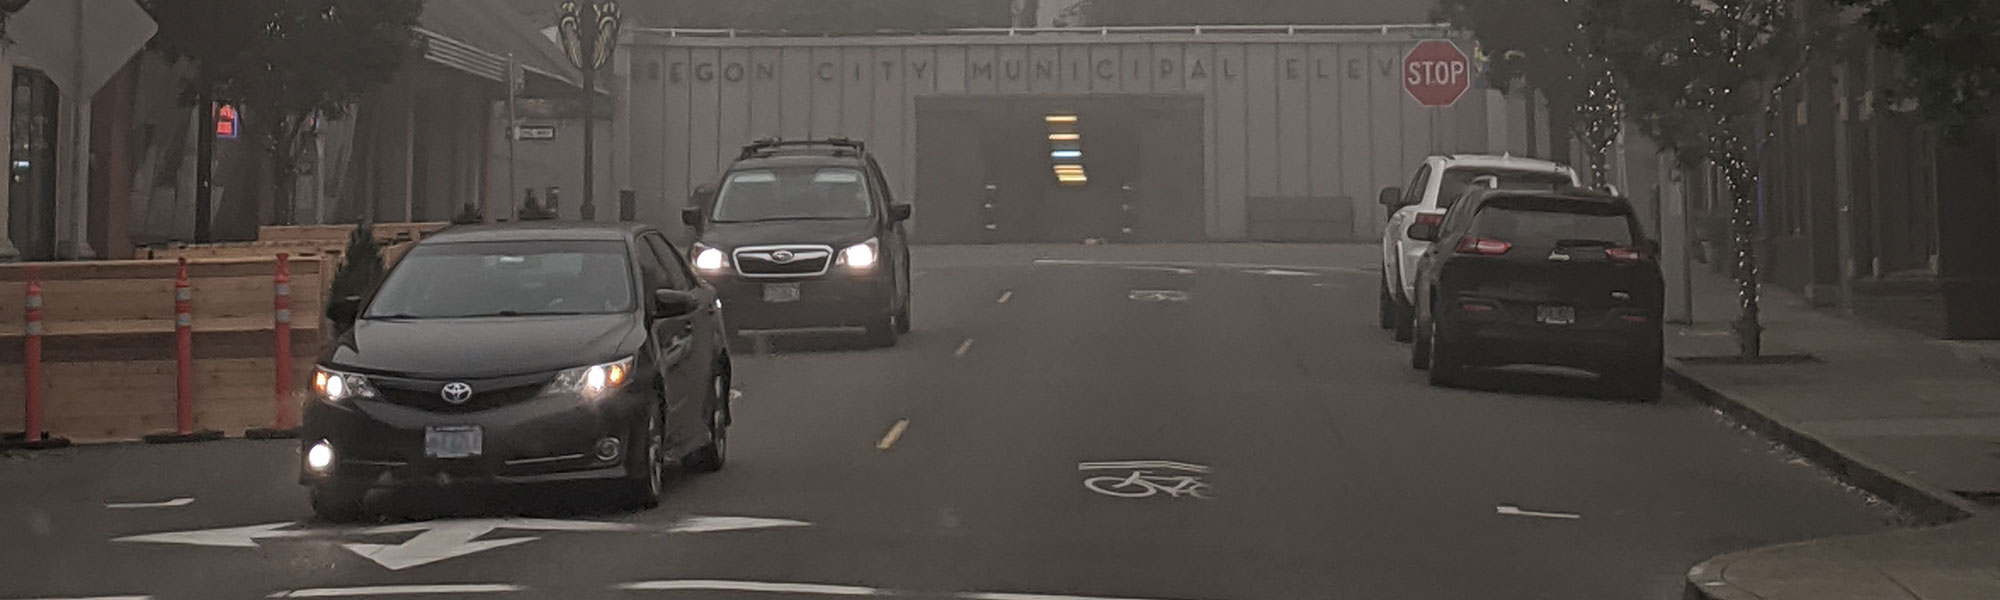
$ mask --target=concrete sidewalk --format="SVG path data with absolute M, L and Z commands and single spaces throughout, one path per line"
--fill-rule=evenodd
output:
M 1686 597 L 1725 600 L 1962 600 L 2000 598 L 2000 367 L 2000 343 L 1939 341 L 1908 331 L 1812 309 L 1793 293 L 1767 288 L 1763 296 L 1766 355 L 1809 354 L 1813 361 L 1755 365 L 1708 362 L 1693 357 L 1733 356 L 1736 345 L 1727 325 L 1736 313 L 1733 283 L 1705 270 L 1694 274 L 1695 324 L 1668 328 L 1669 380 L 1759 432 L 1782 443 L 1850 483 L 1895 505 L 1921 528 L 1881 534 L 1796 543 L 1718 556 L 1690 570 Z

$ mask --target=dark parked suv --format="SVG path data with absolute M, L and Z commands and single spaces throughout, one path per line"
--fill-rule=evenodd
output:
M 889 346 L 910 329 L 910 270 L 904 222 L 911 216 L 911 205 L 895 203 L 880 167 L 861 142 L 843 139 L 785 141 L 764 140 L 747 145 L 723 175 L 718 187 L 704 187 L 682 218 L 699 232 L 690 256 L 698 274 L 718 288 L 731 328 L 754 330 L 862 327 L 872 345 Z
M 370 299 L 348 298 L 329 303 L 328 316 L 346 330 L 319 358 L 303 420 L 301 482 L 309 487 L 314 512 L 332 521 L 361 516 L 364 494 L 374 487 L 606 480 L 623 501 L 642 506 L 657 505 L 662 493 L 661 468 L 674 459 L 697 471 L 719 470 L 725 461 L 731 364 L 723 342 L 715 292 L 692 274 L 661 232 L 642 226 L 549 223 L 449 229 L 424 239 L 399 260 Z
M 1534 190 L 1476 190 L 1451 207 L 1441 225 L 1412 224 L 1411 238 L 1433 242 L 1420 261 L 1411 366 L 1427 369 L 1433 385 L 1456 385 L 1466 367 L 1529 364 L 1568 366 L 1597 372 L 1618 395 L 1647 401 L 1659 398 L 1662 361 L 1663 282 L 1652 243 L 1645 239 L 1627 200 L 1587 190 L 1570 188 Z

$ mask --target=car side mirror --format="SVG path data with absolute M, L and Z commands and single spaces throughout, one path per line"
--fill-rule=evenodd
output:
M 689 206 L 681 209 L 681 220 L 685 225 L 692 226 L 700 226 L 702 222 L 702 209 L 697 206 Z
M 1439 225 L 1428 222 L 1420 221 L 1410 225 L 1406 232 L 1408 237 L 1413 240 L 1427 242 L 1433 242 L 1437 241 L 1440 234 L 1440 229 Z
M 670 289 L 656 290 L 654 297 L 658 318 L 673 318 L 686 316 L 695 312 L 699 307 L 699 299 L 691 293 Z
M 909 219 L 913 216 L 913 205 L 906 203 L 898 203 L 889 206 L 889 216 L 892 221 L 897 222 L 905 221 Z
M 326 317 L 335 324 L 337 329 L 347 329 L 357 320 L 362 300 L 362 296 L 348 296 L 334 299 L 325 308 Z
M 1394 208 L 1398 208 L 1402 206 L 1402 199 L 1403 193 L 1401 188 L 1395 187 L 1387 187 L 1382 190 L 1378 198 L 1379 203 L 1384 206 Z

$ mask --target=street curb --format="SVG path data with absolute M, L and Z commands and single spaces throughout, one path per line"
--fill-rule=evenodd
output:
M 1963 520 L 1977 515 L 1977 506 L 1949 492 L 1890 469 L 1863 455 L 1841 448 L 1837 443 L 1817 438 L 1722 392 L 1684 371 L 1687 367 L 1677 360 L 1668 359 L 1664 375 L 1675 387 L 1729 416 L 1761 436 L 1775 441 L 1838 477 L 1841 481 L 1881 498 L 1912 518 L 1917 526 L 1934 526 Z M 1723 572 L 1731 564 L 1754 555 L 1817 542 L 1804 541 L 1718 555 L 1689 569 L 1683 595 L 1684 600 L 1753 600 L 1761 597 L 1735 587 L 1723 579 Z

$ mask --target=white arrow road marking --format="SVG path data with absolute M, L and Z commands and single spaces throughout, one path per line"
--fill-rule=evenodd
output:
M 299 532 L 278 530 L 296 524 L 289 522 L 281 522 L 268 524 L 216 529 L 148 534 L 117 538 L 112 541 L 131 542 L 171 543 L 204 546 L 229 547 L 257 547 L 256 538 L 292 537 Z
M 167 500 L 154 502 L 141 502 L 105 503 L 105 507 L 109 509 L 124 509 L 157 508 L 185 506 L 194 503 L 194 498 L 188 497 L 180 497 Z
M 699 533 L 768 528 L 809 526 L 810 522 L 775 518 L 737 517 L 707 517 L 697 516 L 686 518 L 672 526 L 668 531 L 676 533 Z
M 515 592 L 525 590 L 522 586 L 507 584 L 441 584 L 437 585 L 401 585 L 334 588 L 312 588 L 279 592 L 270 595 L 269 598 L 310 598 L 429 594 L 477 594 Z
M 202 530 L 146 534 L 117 538 L 112 541 L 183 544 L 200 546 L 256 548 L 262 539 L 327 538 L 385 535 L 415 532 L 419 534 L 399 544 L 343 543 L 343 547 L 388 569 L 399 570 L 484 551 L 541 539 L 533 536 L 486 540 L 477 539 L 497 529 L 540 531 L 599 532 L 633 531 L 640 528 L 629 524 L 591 521 L 523 518 L 446 520 L 395 524 L 372 527 L 344 529 L 284 529 L 297 523 L 278 523 Z M 808 522 L 770 518 L 689 516 L 669 527 L 671 533 L 696 533 L 778 527 L 807 526 Z
M 1518 507 L 1510 505 L 1498 505 L 1495 512 L 1501 515 L 1560 519 L 1580 519 L 1580 514 L 1569 513 L 1547 512 L 1524 510 Z
M 811 594 L 839 596 L 885 596 L 894 594 L 880 589 L 860 586 L 721 580 L 658 580 L 627 583 L 616 586 L 616 589 L 642 591 L 732 591 Z
M 499 527 L 498 523 L 486 520 L 444 522 L 400 544 L 393 545 L 358 543 L 343 544 L 344 547 L 391 570 L 399 570 L 487 550 L 536 540 L 538 537 L 524 537 L 479 541 L 473 541 Z

